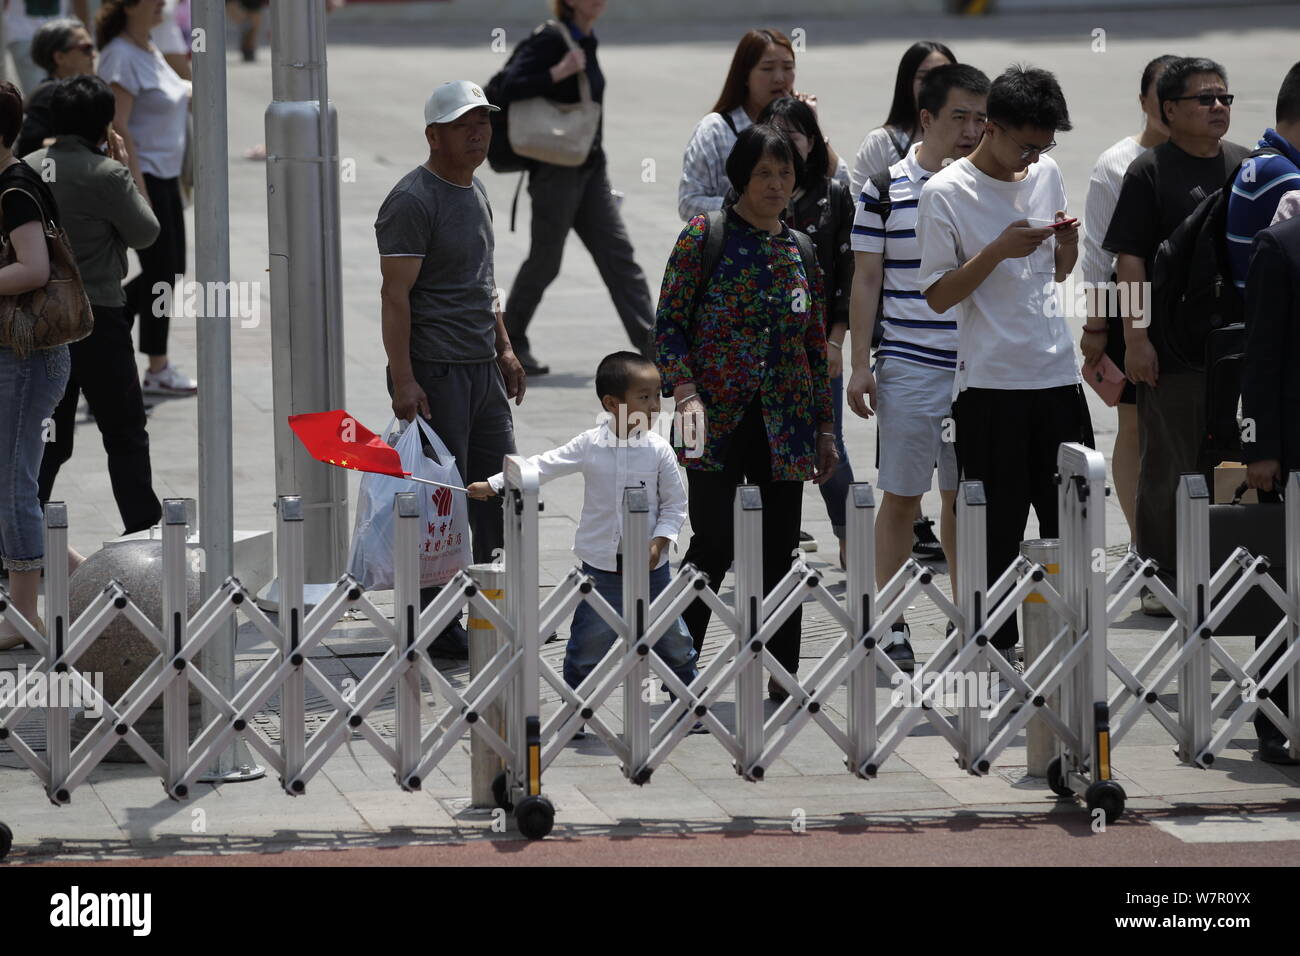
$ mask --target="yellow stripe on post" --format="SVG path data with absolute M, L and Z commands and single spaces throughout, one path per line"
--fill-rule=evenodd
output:
M 1109 753 L 1109 732 L 1104 730 L 1098 733 L 1099 772 L 1098 777 L 1099 780 L 1107 780 L 1111 779 L 1111 771 Z
M 528 747 L 528 761 L 529 785 L 528 790 L 531 795 L 540 795 L 540 745 L 533 744 Z
M 1045 598 L 1037 593 L 1033 593 L 1024 598 L 1023 603 L 1047 603 Z M 1059 564 L 1052 563 L 1044 566 L 1045 572 L 1049 575 L 1054 575 L 1059 573 Z

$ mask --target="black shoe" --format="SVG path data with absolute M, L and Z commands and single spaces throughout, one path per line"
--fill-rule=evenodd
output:
M 915 520 L 913 525 L 914 533 L 914 541 L 912 551 L 913 556 L 922 560 L 938 560 L 944 557 L 941 543 L 935 538 L 932 529 L 934 523 L 932 519 L 923 517 Z
M 915 661 L 914 650 L 910 644 L 910 627 L 905 624 L 892 627 L 890 643 L 883 648 L 886 654 L 900 670 L 910 673 L 914 671 Z
M 528 348 L 521 348 L 515 347 L 515 356 L 520 362 L 527 375 L 534 376 L 539 376 L 548 374 L 550 370 L 548 366 L 543 364 L 532 354 Z
M 1286 739 L 1282 738 L 1271 738 L 1260 741 L 1258 751 L 1260 759 L 1271 764 L 1292 766 L 1300 765 L 1300 759 L 1291 756 Z
M 775 678 L 770 676 L 768 683 L 768 697 L 774 702 L 779 704 L 785 701 L 789 696 L 788 691 Z
M 468 660 L 469 655 L 468 642 L 468 634 L 464 627 L 457 621 L 453 621 L 444 630 L 431 644 L 429 648 L 429 654 L 431 658 L 442 658 L 456 660 Z

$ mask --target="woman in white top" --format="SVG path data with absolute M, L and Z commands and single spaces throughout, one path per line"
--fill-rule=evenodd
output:
M 1140 133 L 1120 140 L 1102 153 L 1091 174 L 1082 223 L 1081 262 L 1083 280 L 1094 288 L 1114 280 L 1116 256 L 1101 247 L 1115 210 L 1124 176 L 1132 161 L 1147 150 L 1167 140 L 1170 133 L 1161 118 L 1156 86 L 1161 73 L 1174 56 L 1164 55 L 1149 62 L 1142 73 L 1139 100 L 1146 122 Z M 1112 470 L 1116 494 L 1133 537 L 1139 462 L 1139 437 L 1135 385 L 1128 381 L 1117 405 L 1118 426 L 1112 457 Z M 1097 362 L 1105 353 L 1120 369 L 1124 369 L 1125 349 L 1122 319 L 1108 314 L 1106 297 L 1096 296 L 1089 299 L 1089 317 L 1080 341 L 1080 347 L 1086 363 Z
M 169 363 L 167 352 L 169 316 L 154 316 L 155 286 L 159 283 L 171 284 L 185 272 L 186 244 L 180 181 L 187 136 L 187 120 L 192 93 L 190 83 L 180 77 L 151 40 L 151 31 L 162 22 L 165 0 L 103 0 L 95 28 L 100 51 L 99 76 L 109 83 L 116 97 L 114 128 L 124 141 L 128 152 L 137 158 L 142 176 L 137 186 L 149 200 L 161 227 L 155 244 L 139 252 L 141 273 L 126 286 L 128 311 L 140 318 L 140 351 L 148 357 L 148 367 L 141 381 L 145 394 L 193 395 L 198 384 Z
M 741 39 L 737 47 L 722 91 L 712 111 L 699 122 L 685 150 L 678 202 L 679 215 L 684 222 L 703 212 L 720 209 L 731 186 L 725 172 L 725 164 L 740 132 L 752 125 L 765 107 L 776 98 L 796 96 L 816 111 L 816 96 L 795 91 L 795 56 L 790 40 L 777 29 L 750 30 Z M 848 183 L 848 166 L 830 149 L 828 174 L 843 182 Z
M 904 157 L 920 131 L 919 112 L 916 102 L 922 82 L 931 68 L 958 63 L 950 48 L 936 41 L 918 41 L 910 46 L 901 59 L 896 76 L 894 92 L 889 113 L 885 123 L 869 132 L 858 149 L 852 169 L 850 185 L 855 200 L 859 197 L 865 183 L 871 176 L 884 171 Z

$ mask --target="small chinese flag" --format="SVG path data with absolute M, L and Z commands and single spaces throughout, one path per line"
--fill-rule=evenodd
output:
M 294 415 L 288 418 L 289 425 L 313 457 L 322 462 L 356 470 L 399 477 L 408 477 L 408 473 L 403 470 L 398 452 L 343 409 L 325 412 Z

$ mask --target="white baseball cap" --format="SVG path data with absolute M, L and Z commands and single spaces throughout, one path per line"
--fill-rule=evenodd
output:
M 485 107 L 492 111 L 499 111 L 499 107 L 489 104 L 485 94 L 480 86 L 470 81 L 461 80 L 448 82 L 437 87 L 427 100 L 424 109 L 424 114 L 426 125 L 452 122 L 468 111 L 477 108 Z

